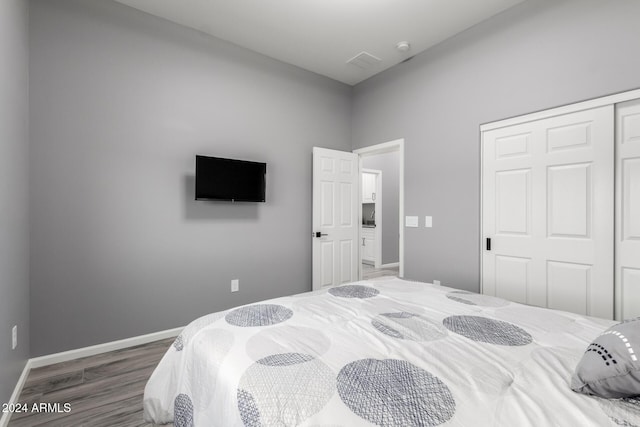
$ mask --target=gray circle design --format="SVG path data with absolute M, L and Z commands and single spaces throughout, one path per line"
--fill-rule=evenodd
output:
M 182 351 L 185 345 L 189 343 L 192 338 L 201 330 L 211 325 L 224 316 L 224 312 L 217 312 L 198 318 L 185 327 L 173 343 L 173 347 L 178 351 Z
M 177 336 L 173 343 L 173 347 L 177 350 L 175 351 L 182 351 L 184 347 L 184 342 L 182 334 L 181 334 Z
M 598 399 L 600 406 L 605 414 L 617 425 L 628 427 L 640 427 L 640 396 L 617 399 Z
M 257 304 L 255 305 L 247 306 L 236 309 L 228 313 L 225 317 L 226 322 L 235 326 L 245 327 L 266 326 L 280 323 L 285 321 L 292 317 L 293 311 L 281 305 L 269 304 Z
M 431 321 L 413 313 L 407 312 L 395 312 L 391 313 L 383 313 L 375 317 L 371 322 L 374 327 L 379 331 L 389 336 L 400 339 L 404 339 L 414 341 L 430 341 L 439 339 L 447 336 L 447 330 L 437 323 Z
M 444 319 L 443 323 L 446 328 L 455 333 L 470 339 L 476 341 L 499 345 L 516 346 L 526 345 L 532 342 L 532 337 L 528 332 L 517 326 L 506 322 L 478 316 L 470 316 L 463 315 L 459 316 L 451 316 Z
M 257 361 L 257 363 L 268 366 L 288 366 L 301 363 L 307 362 L 313 359 L 314 357 L 310 355 L 299 353 L 285 353 L 283 354 L 277 354 L 268 356 Z
M 363 359 L 348 364 L 342 368 L 337 377 L 337 388 L 341 399 L 355 414 L 374 424 L 381 426 L 436 426 L 449 420 L 455 412 L 455 401 L 449 389 L 440 379 L 426 371 L 402 360 L 390 359 L 383 360 L 371 359 Z
M 251 365 L 244 373 L 240 379 L 237 390 L 238 410 L 245 426 L 299 425 L 318 412 L 328 403 L 335 392 L 336 385 L 335 375 L 325 363 L 309 355 L 300 353 L 288 353 L 270 355 Z
M 194 427 L 193 414 L 193 405 L 191 400 L 189 396 L 185 394 L 179 394 L 174 401 L 174 427 Z
M 238 389 L 237 392 L 238 407 L 243 424 L 248 427 L 262 427 L 260 420 L 260 412 L 257 406 L 256 401 L 251 393 L 242 389 Z
M 372 287 L 361 285 L 346 285 L 329 289 L 329 293 L 334 296 L 344 298 L 360 298 L 358 299 L 370 298 L 378 295 L 380 291 Z
M 489 307 L 501 307 L 505 306 L 509 304 L 509 302 L 503 299 L 487 295 L 478 294 L 470 292 L 464 291 L 453 291 L 446 294 L 446 297 L 454 301 L 469 305 L 473 305 Z
M 267 328 L 255 334 L 247 340 L 245 347 L 247 353 L 252 360 L 256 361 L 270 355 L 288 353 L 298 353 L 303 352 L 314 356 L 318 356 L 327 352 L 331 346 L 331 342 L 327 336 L 320 330 L 313 328 L 288 325 L 284 324 L 273 328 Z

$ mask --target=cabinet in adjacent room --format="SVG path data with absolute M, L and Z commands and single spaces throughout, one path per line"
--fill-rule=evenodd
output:
M 375 249 L 376 245 L 375 232 L 375 227 L 362 227 L 361 234 L 362 256 L 362 262 L 369 264 L 375 264 Z
M 376 174 L 372 173 L 364 172 L 362 174 L 362 203 L 374 203 L 376 199 Z

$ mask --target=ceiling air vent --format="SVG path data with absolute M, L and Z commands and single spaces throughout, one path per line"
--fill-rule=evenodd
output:
M 382 60 L 375 56 L 363 51 L 347 61 L 347 63 L 355 66 L 362 69 L 368 69 L 381 62 Z

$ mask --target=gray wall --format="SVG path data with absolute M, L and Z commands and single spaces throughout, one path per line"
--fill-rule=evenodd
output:
M 352 144 L 356 148 L 405 137 L 405 215 L 419 215 L 422 227 L 405 229 L 405 274 L 407 278 L 429 281 L 437 279 L 448 285 L 473 291 L 479 291 L 480 175 L 480 124 L 591 98 L 640 87 L 640 27 L 637 22 L 640 15 L 640 2 L 633 0 L 606 2 L 598 0 L 540 0 L 526 2 L 473 28 L 398 66 L 355 86 L 353 103 Z M 433 215 L 434 228 L 423 228 L 424 215 Z
M 28 119 L 28 2 L 21 0 L 1 0 L 0 5 L 0 403 L 8 401 L 29 355 L 29 262 L 28 245 L 29 241 L 28 218 L 28 152 L 29 148 Z M 11 350 L 11 327 L 18 325 L 18 348 Z
M 382 264 L 395 263 L 399 261 L 399 153 L 396 151 L 387 153 L 373 155 L 363 157 L 363 168 L 382 170 Z
M 36 0 L 31 5 L 31 134 L 32 357 L 185 325 L 200 315 L 245 303 L 311 290 L 311 149 L 314 145 L 350 151 L 350 87 L 114 3 L 98 0 Z M 194 154 L 205 154 L 267 162 L 267 203 L 234 203 L 194 202 Z M 240 278 L 240 292 L 230 294 L 230 280 Z

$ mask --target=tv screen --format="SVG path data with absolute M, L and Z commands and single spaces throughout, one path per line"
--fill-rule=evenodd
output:
M 196 155 L 196 175 L 195 196 L 196 200 L 212 200 L 254 202 L 265 202 L 266 174 L 266 163 L 256 162 Z

